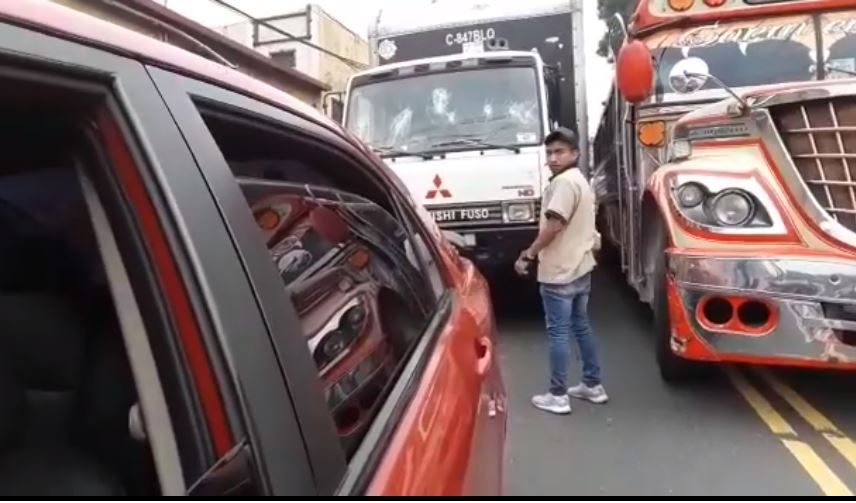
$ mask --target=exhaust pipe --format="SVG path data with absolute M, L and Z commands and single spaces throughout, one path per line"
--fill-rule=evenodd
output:
M 728 332 L 746 335 L 762 335 L 768 333 L 774 328 L 777 321 L 773 310 L 769 304 L 760 300 L 737 297 L 711 296 L 701 299 L 697 311 L 697 316 L 700 323 L 711 330 Z

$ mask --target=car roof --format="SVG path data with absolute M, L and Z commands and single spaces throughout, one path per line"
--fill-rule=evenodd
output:
M 0 2 L 0 20 L 23 26 L 136 59 L 146 63 L 210 82 L 290 110 L 339 133 L 344 132 L 340 125 L 326 117 L 316 109 L 283 91 L 243 73 L 175 46 L 51 1 L 16 0 L 9 2 Z

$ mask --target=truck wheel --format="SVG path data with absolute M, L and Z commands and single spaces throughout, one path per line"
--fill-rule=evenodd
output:
M 651 279 L 654 283 L 653 300 L 652 305 L 656 359 L 661 377 L 665 382 L 679 382 L 701 374 L 701 364 L 689 361 L 678 356 L 671 350 L 671 323 L 669 313 L 665 252 L 666 248 L 665 233 L 661 233 L 659 246 L 650 248 L 658 251 L 655 260 Z

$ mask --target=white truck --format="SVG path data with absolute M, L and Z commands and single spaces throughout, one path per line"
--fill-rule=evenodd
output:
M 542 141 L 551 128 L 561 124 L 578 132 L 583 167 L 588 153 L 581 0 L 531 0 L 524 2 L 461 0 L 411 0 L 380 11 L 369 35 L 375 66 L 350 78 L 343 121 L 345 126 L 379 154 L 407 186 L 416 202 L 423 204 L 441 228 L 461 235 L 464 253 L 482 268 L 507 267 L 536 236 L 541 193 L 549 178 Z

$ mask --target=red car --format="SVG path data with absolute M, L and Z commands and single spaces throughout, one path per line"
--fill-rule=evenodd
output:
M 501 493 L 507 404 L 497 356 L 494 318 L 485 280 L 448 242 L 376 156 L 332 122 L 291 97 L 245 75 L 166 44 L 49 2 L 15 1 L 0 5 L 0 327 L 0 494 L 7 496 L 298 495 L 444 495 Z

